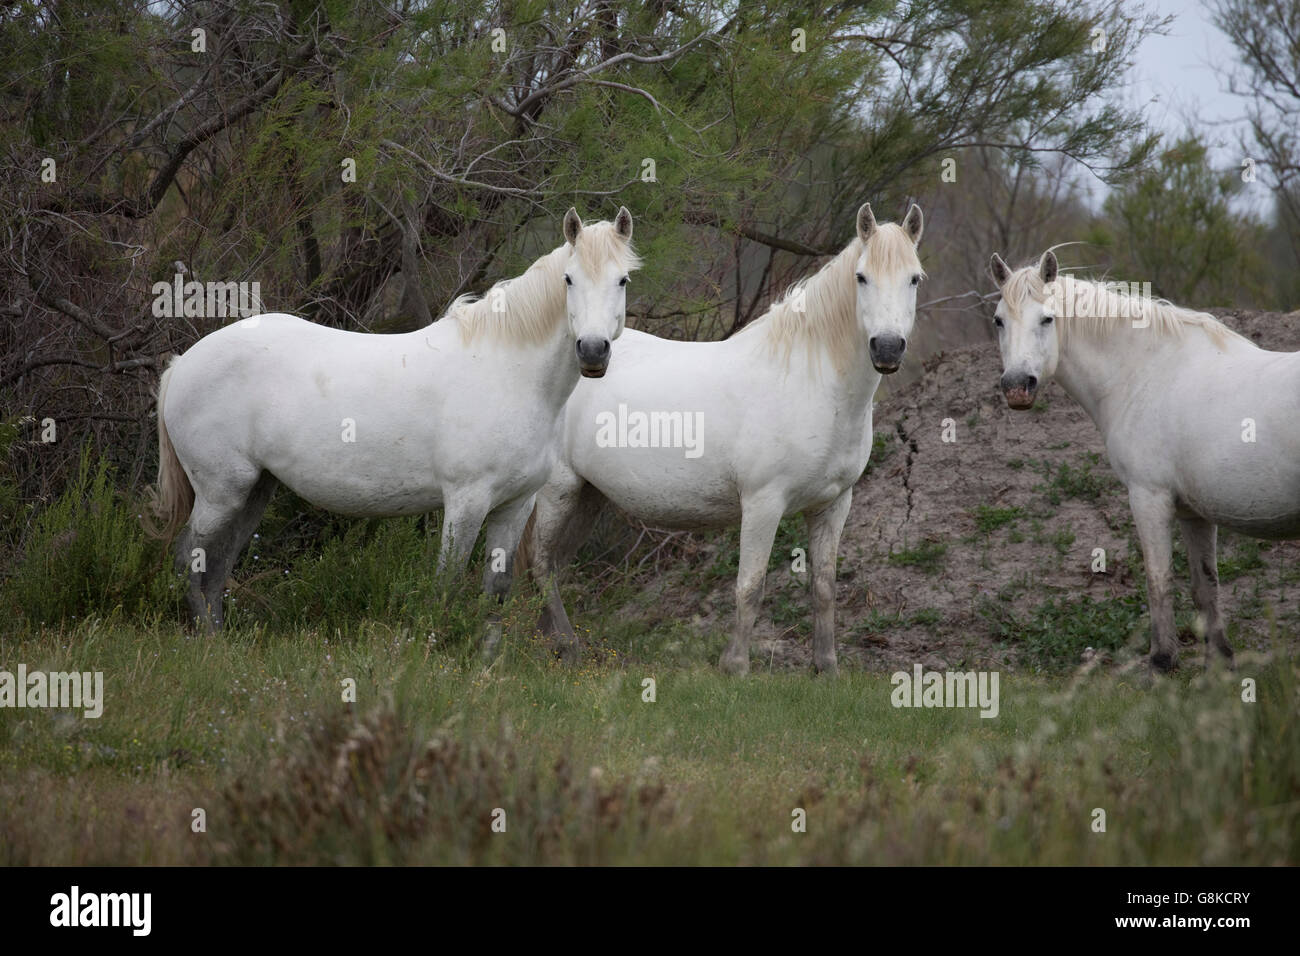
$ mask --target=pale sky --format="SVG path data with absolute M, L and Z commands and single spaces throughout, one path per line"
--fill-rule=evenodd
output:
M 1229 93 L 1223 71 L 1239 66 L 1236 52 L 1228 38 L 1213 25 L 1209 11 L 1202 0 L 1144 0 L 1146 8 L 1160 15 L 1171 15 L 1175 18 L 1166 36 L 1151 36 L 1143 43 L 1131 72 L 1132 86 L 1122 98 L 1129 106 L 1144 106 L 1148 120 L 1173 139 L 1192 122 L 1212 147 L 1212 158 L 1216 168 L 1239 167 L 1246 155 L 1239 143 L 1249 135 L 1244 118 L 1250 101 Z M 1246 203 L 1258 210 L 1272 201 L 1260 182 L 1256 202 Z

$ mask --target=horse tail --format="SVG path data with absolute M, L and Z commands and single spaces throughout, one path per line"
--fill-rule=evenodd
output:
M 537 511 L 535 502 L 524 528 L 516 551 L 513 574 L 519 576 L 530 572 L 534 564 L 534 553 L 532 541 L 536 526 Z
M 140 515 L 146 534 L 153 538 L 170 541 L 187 521 L 192 511 L 195 496 L 193 486 L 183 468 L 171 442 L 163 412 L 164 404 L 174 358 L 161 375 L 157 403 L 157 413 L 159 448 L 159 463 L 157 485 L 148 489 L 148 514 Z M 155 519 L 162 525 L 155 524 Z

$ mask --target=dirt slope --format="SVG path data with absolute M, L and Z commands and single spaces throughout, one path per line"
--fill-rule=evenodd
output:
M 1075 661 L 1087 646 L 1103 647 L 1148 641 L 1141 597 L 1142 568 L 1125 493 L 1107 464 L 1098 431 L 1083 411 L 1055 384 L 1049 385 L 1034 411 L 1011 412 L 996 388 L 1002 365 L 992 344 L 941 352 L 925 362 L 921 377 L 885 396 L 876 409 L 877 454 L 857 487 L 841 550 L 837 630 L 842 660 L 873 669 L 972 666 L 1014 668 Z M 1300 630 L 1300 542 L 1256 542 L 1221 533 L 1219 549 L 1222 603 L 1236 647 L 1268 648 L 1279 639 L 1293 645 Z M 776 664 L 800 665 L 809 662 L 811 624 L 806 575 L 793 575 L 785 558 L 770 574 L 758 648 Z M 655 584 L 651 624 L 677 615 L 701 627 L 726 629 L 734 607 L 730 579 L 672 570 Z M 1219 312 L 1221 319 L 1268 349 L 1300 350 L 1300 314 Z M 1179 622 L 1186 628 L 1192 622 L 1184 559 L 1178 557 Z M 801 521 L 778 540 L 778 548 L 807 546 Z M 734 546 L 734 536 L 700 540 L 705 557 Z M 1095 548 L 1105 549 L 1106 571 L 1093 572 Z M 944 442 L 944 419 L 951 419 L 957 440 Z M 1199 655 L 1195 644 L 1183 649 L 1185 662 Z

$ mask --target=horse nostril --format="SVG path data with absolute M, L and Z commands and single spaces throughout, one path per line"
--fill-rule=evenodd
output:
M 1026 380 L 1026 387 L 1031 391 L 1036 388 L 1038 381 L 1037 376 L 1029 375 Z
M 870 337 L 868 343 L 870 351 L 873 357 L 885 360 L 892 360 L 901 358 L 905 350 L 906 342 L 901 336 L 890 334 L 884 334 Z
M 576 344 L 576 349 L 579 357 L 583 362 L 593 363 L 606 360 L 610 354 L 611 344 L 608 339 L 600 339 L 586 338 L 579 340 Z

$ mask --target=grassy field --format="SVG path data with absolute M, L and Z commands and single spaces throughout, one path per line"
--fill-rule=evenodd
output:
M 838 681 L 819 679 L 756 652 L 752 677 L 731 680 L 714 669 L 726 629 L 654 598 L 655 571 L 647 561 L 580 568 L 565 592 L 586 640 L 582 662 L 563 666 L 533 632 L 540 599 L 525 585 L 505 608 L 503 653 L 488 664 L 477 653 L 492 608 L 470 577 L 447 583 L 430 574 L 437 552 L 436 523 L 415 519 L 312 524 L 299 501 L 278 497 L 234 577 L 226 633 L 210 639 L 180 629 L 179 585 L 160 546 L 141 537 L 134 502 L 88 462 L 63 496 L 32 519 L 21 557 L 0 581 L 0 670 L 102 671 L 106 687 L 100 719 L 65 710 L 0 708 L 0 864 L 262 863 L 893 864 L 1294 864 L 1300 857 L 1300 667 L 1275 629 L 1272 658 L 1242 647 L 1236 674 L 1204 674 L 1194 661 L 1173 677 L 1152 681 L 1139 659 L 1147 633 L 1139 600 L 1055 600 L 1024 621 L 997 605 L 981 618 L 1022 663 L 1001 669 L 997 718 L 972 710 L 892 707 L 890 668 L 844 668 Z M 666 564 L 729 583 L 735 573 L 729 535 L 710 553 L 689 542 Z M 773 589 L 764 612 L 807 627 L 808 595 Z M 844 613 L 841 642 L 889 621 Z M 911 615 L 934 630 L 954 627 L 922 608 Z M 989 511 L 979 520 L 1009 527 L 1008 514 Z M 1103 651 L 1079 668 L 1084 644 Z M 1254 701 L 1242 700 L 1246 679 L 1254 682 Z
M 730 680 L 711 668 L 723 635 L 668 635 L 644 644 L 628 634 L 595 639 L 579 667 L 562 666 L 529 633 L 535 605 L 525 598 L 510 605 L 504 654 L 485 666 L 471 639 L 484 621 L 485 607 L 465 592 L 450 600 L 460 613 L 444 631 L 393 629 L 373 620 L 334 634 L 308 629 L 275 631 L 248 623 L 214 639 L 187 635 L 168 625 L 93 619 L 67 628 L 32 628 L 0 639 L 0 661 L 46 670 L 104 671 L 104 716 L 92 721 L 57 710 L 0 710 L 0 864 L 221 863 L 938 864 L 1275 864 L 1296 862 L 1300 839 L 1300 736 L 1296 662 L 1244 660 L 1235 676 L 1184 675 L 1151 684 L 1142 671 L 1113 668 L 1051 678 L 1001 676 L 999 716 L 985 720 L 975 710 L 895 709 L 888 675 L 851 672 L 832 682 L 789 670 Z M 1242 702 L 1241 679 L 1257 681 L 1257 703 Z M 343 703 L 344 680 L 356 681 L 356 703 Z M 204 810 L 206 831 L 194 832 L 194 809 Z M 805 832 L 794 832 L 798 807 L 806 813 Z M 1105 810 L 1105 832 L 1094 831 L 1097 809 Z

